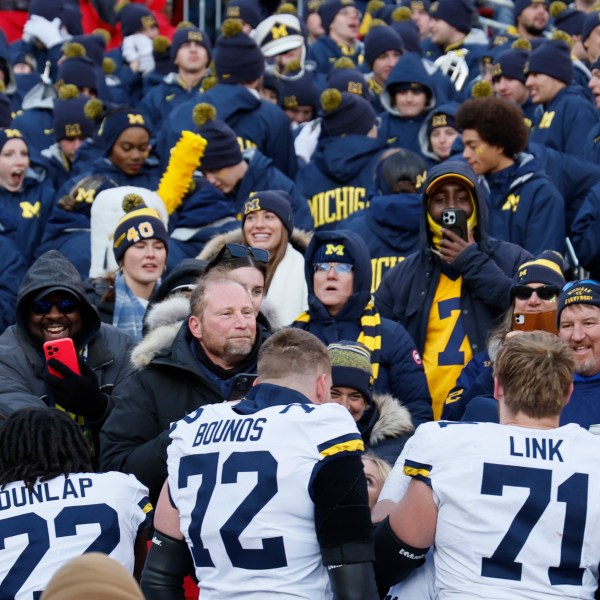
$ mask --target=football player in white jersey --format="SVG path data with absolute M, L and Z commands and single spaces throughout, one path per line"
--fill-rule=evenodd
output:
M 261 348 L 258 361 L 258 384 L 237 404 L 206 405 L 174 425 L 168 452 L 168 479 L 158 503 L 153 542 L 142 576 L 142 589 L 148 600 L 181 598 L 181 580 L 190 567 L 191 553 L 203 600 L 261 600 L 278 597 L 312 600 L 374 600 L 378 597 L 374 579 L 371 528 L 366 481 L 360 456 L 364 444 L 352 418 L 344 407 L 330 402 L 331 363 L 325 346 L 313 335 L 299 329 L 284 329 L 271 336 Z
M 416 566 L 421 565 L 427 548 L 434 544 L 435 572 L 435 598 L 482 598 L 502 600 L 517 598 L 540 600 L 555 597 L 593 599 L 597 584 L 600 559 L 600 504 L 600 439 L 574 423 L 559 427 L 559 416 L 571 393 L 575 362 L 571 350 L 555 336 L 541 331 L 518 335 L 506 343 L 494 363 L 495 395 L 499 403 L 500 424 L 457 422 L 427 423 L 420 427 L 401 455 L 405 474 L 412 478 L 405 495 L 375 532 L 378 583 L 381 590 L 404 578 Z
M 145 529 L 153 512 L 147 496 L 148 490 L 132 476 L 114 472 L 98 474 L 92 472 L 90 451 L 79 426 L 64 412 L 57 409 L 35 409 L 23 409 L 12 414 L 0 430 L 0 600 L 37 600 L 56 571 L 69 560 L 88 552 L 102 552 L 117 561 L 132 573 L 135 566 L 140 572 L 145 556 L 146 538 Z

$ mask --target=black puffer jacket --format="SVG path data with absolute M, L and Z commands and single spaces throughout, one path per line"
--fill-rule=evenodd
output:
M 74 266 L 58 251 L 49 251 L 38 258 L 26 273 L 17 298 L 16 324 L 8 328 L 0 337 L 0 412 L 6 415 L 23 408 L 42 407 L 49 405 L 48 391 L 42 376 L 45 364 L 41 343 L 30 335 L 27 325 L 31 298 L 42 290 L 58 286 L 67 290 L 79 299 L 82 324 L 81 331 L 74 341 L 78 351 L 84 351 L 86 361 L 97 377 L 101 391 L 107 395 L 109 400 L 105 414 L 95 425 L 99 427 L 109 414 L 118 391 L 114 389 L 132 373 L 133 369 L 129 362 L 129 353 L 133 345 L 132 340 L 125 334 L 110 325 L 101 324 L 97 311 L 86 299 L 83 284 Z
M 215 384 L 206 377 L 193 350 L 193 340 L 186 321 L 182 322 L 173 339 L 174 325 L 165 325 L 149 334 L 136 348 L 135 357 L 138 370 L 125 384 L 121 394 L 121 400 L 102 429 L 100 436 L 101 449 L 100 462 L 102 470 L 115 470 L 133 474 L 150 489 L 150 500 L 155 503 L 167 474 L 166 459 L 170 425 L 203 405 L 222 402 L 224 398 Z M 257 352 L 253 352 L 253 364 L 240 365 L 240 372 L 255 372 Z M 257 341 L 255 349 L 263 342 L 257 328 Z

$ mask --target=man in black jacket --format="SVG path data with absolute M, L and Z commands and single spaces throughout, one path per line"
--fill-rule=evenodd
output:
M 92 451 L 95 460 L 98 455 L 97 433 L 113 407 L 113 388 L 132 373 L 128 355 L 132 345 L 130 337 L 113 326 L 102 323 L 96 310 L 86 299 L 83 283 L 75 267 L 59 252 L 52 250 L 39 257 L 27 271 L 17 297 L 16 324 L 8 328 L 0 337 L 0 413 L 8 415 L 22 408 L 52 408 L 56 406 L 69 412 L 74 420 L 80 424 Z M 43 353 L 43 342 L 60 340 L 67 337 L 73 340 L 77 356 L 79 374 L 52 358 L 48 363 L 58 375 L 49 372 Z
M 204 405 L 218 403 L 230 398 L 238 381 L 247 386 L 253 378 L 239 375 L 255 373 L 258 350 L 263 340 L 262 330 L 257 328 L 252 300 L 247 290 L 239 283 L 230 280 L 202 281 L 194 291 L 190 300 L 192 314 L 180 327 L 174 339 L 169 339 L 158 345 L 145 365 L 126 382 L 120 395 L 122 400 L 101 431 L 101 467 L 105 470 L 115 470 L 132 473 L 149 488 L 151 501 L 155 503 L 166 476 L 166 449 L 169 443 L 170 424 Z

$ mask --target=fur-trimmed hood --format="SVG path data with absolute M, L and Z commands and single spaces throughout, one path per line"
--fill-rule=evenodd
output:
M 131 363 L 138 370 L 144 369 L 161 350 L 170 347 L 183 323 L 189 316 L 191 312 L 189 299 L 181 294 L 175 294 L 163 301 L 152 306 L 146 317 L 146 324 L 149 331 L 134 349 L 131 354 Z M 281 324 L 276 322 L 276 311 L 265 299 L 261 307 L 261 312 L 264 318 L 259 317 L 256 321 L 264 326 L 269 325 L 271 329 L 281 328 Z
M 190 314 L 190 303 L 188 298 L 183 295 L 176 294 L 161 302 L 156 304 L 149 310 L 146 320 L 149 332 L 133 350 L 131 354 L 131 362 L 136 369 L 140 370 L 146 367 L 160 350 L 171 346 L 183 322 Z
M 198 254 L 197 258 L 209 262 L 215 257 L 223 246 L 227 243 L 234 243 L 243 244 L 242 231 L 240 228 L 214 236 L 204 247 L 202 251 Z M 298 228 L 294 228 L 290 239 L 290 243 L 294 249 L 304 255 L 307 247 L 312 237 L 312 232 L 307 232 Z
M 373 404 L 376 411 L 370 410 L 365 415 L 369 414 L 371 418 L 363 425 L 364 416 L 359 423 L 359 428 L 363 435 L 368 434 L 368 446 L 376 446 L 382 443 L 386 439 L 393 438 L 412 433 L 414 428 L 409 410 L 398 400 L 390 394 L 375 394 L 373 397 Z M 376 420 L 372 418 L 378 412 Z

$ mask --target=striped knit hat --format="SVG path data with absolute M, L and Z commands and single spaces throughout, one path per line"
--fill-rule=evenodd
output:
M 357 342 L 349 341 L 339 341 L 341 342 L 329 344 L 328 349 L 332 364 L 332 373 L 333 387 L 337 386 L 353 388 L 360 392 L 368 403 L 372 403 L 372 398 L 374 378 L 372 373 L 371 358 L 369 350 L 363 345 Z

